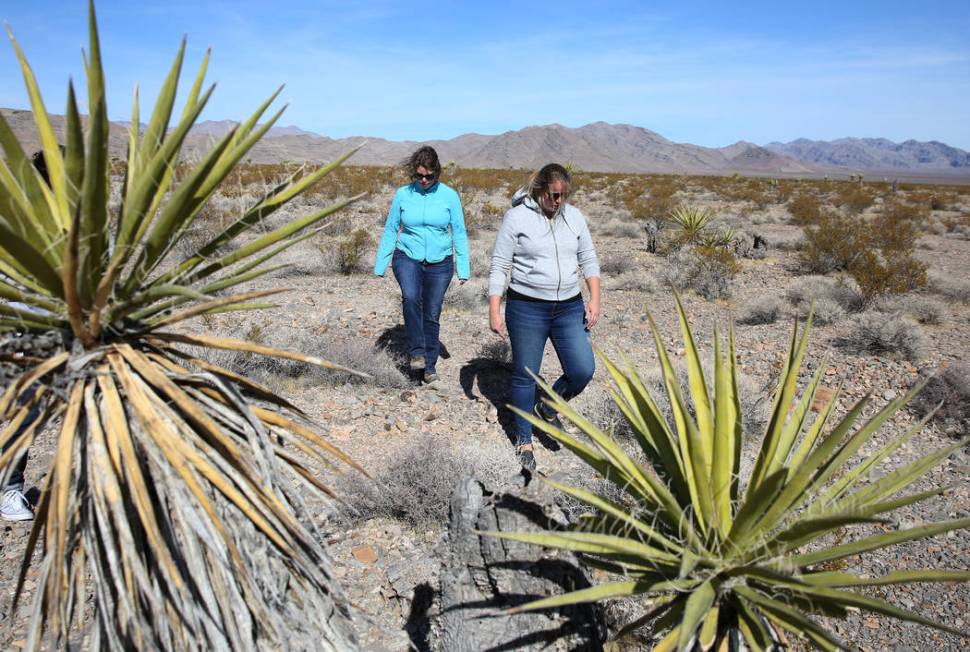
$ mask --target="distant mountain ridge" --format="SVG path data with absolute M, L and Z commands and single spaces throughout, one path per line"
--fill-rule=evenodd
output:
M 617 172 L 790 175 L 819 175 L 842 169 L 892 171 L 937 171 L 970 173 L 970 153 L 937 142 L 921 143 L 912 140 L 897 144 L 885 139 L 843 139 L 829 142 L 800 139 L 787 143 L 772 143 L 763 147 L 744 140 L 718 149 L 671 141 L 657 133 L 635 125 L 595 122 L 575 129 L 556 124 L 529 127 L 496 135 L 466 134 L 447 140 L 425 141 L 437 149 L 443 162 L 453 161 L 464 167 L 533 169 L 549 161 L 569 162 L 579 170 Z M 358 137 L 334 139 L 293 126 L 273 127 L 246 157 L 253 162 L 306 161 L 319 162 L 333 159 L 366 140 L 366 146 L 355 155 L 351 162 L 364 165 L 397 165 L 422 142 Z M 184 149 L 188 155 L 198 154 L 240 123 L 229 120 L 199 122 L 190 132 Z M 0 109 L 26 150 L 38 149 L 39 141 L 29 110 Z M 113 156 L 123 157 L 127 141 L 127 123 L 111 122 L 109 149 Z M 63 132 L 63 117 L 51 116 L 53 127 L 60 137 Z
M 970 169 L 970 153 L 937 141 L 921 142 L 912 140 L 896 143 L 884 138 L 843 138 L 832 141 L 818 141 L 801 138 L 787 143 L 772 142 L 764 146 L 769 151 L 813 165 L 860 169 L 939 170 Z

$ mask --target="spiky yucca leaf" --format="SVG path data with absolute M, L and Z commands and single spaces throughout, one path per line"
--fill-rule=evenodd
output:
M 699 353 L 679 297 L 674 294 L 687 358 L 692 416 L 656 324 L 651 323 L 676 428 L 670 428 L 632 366 L 623 370 L 601 355 L 615 386 L 613 397 L 644 452 L 648 464 L 641 464 L 543 384 L 555 409 L 579 427 L 586 437 L 579 439 L 529 415 L 523 415 L 625 491 L 629 502 L 623 506 L 595 493 L 549 481 L 551 485 L 586 503 L 596 515 L 569 531 L 533 533 L 493 532 L 489 535 L 579 552 L 593 565 L 623 575 L 625 579 L 525 604 L 516 610 L 542 609 L 618 597 L 641 596 L 653 607 L 649 617 L 630 624 L 624 631 L 651 623 L 665 634 L 656 650 L 734 650 L 742 640 L 751 651 L 778 648 L 786 630 L 824 650 L 846 649 L 836 636 L 810 617 L 814 614 L 843 617 L 851 607 L 919 623 L 962 636 L 966 633 L 850 589 L 854 587 L 922 582 L 961 582 L 970 580 L 970 570 L 900 570 L 875 578 L 828 571 L 821 564 L 970 526 L 967 518 L 890 531 L 876 531 L 841 545 L 826 544 L 825 537 L 849 526 L 882 525 L 885 512 L 941 494 L 942 490 L 898 495 L 968 439 L 927 454 L 918 460 L 870 480 L 870 472 L 919 430 L 921 422 L 860 461 L 854 457 L 879 429 L 921 389 L 917 387 L 864 421 L 860 417 L 869 399 L 863 399 L 838 421 L 832 418 L 835 395 L 812 423 L 808 412 L 820 383 L 822 364 L 800 398 L 796 394 L 799 372 L 807 347 L 811 316 L 800 337 L 796 323 L 760 451 L 746 487 L 740 482 L 742 433 L 733 332 L 729 333 L 726 357 L 715 330 L 713 383 L 704 379 Z
M 27 647 L 38 650 L 47 631 L 58 646 L 67 643 L 89 597 L 93 595 L 91 649 L 350 649 L 355 642 L 339 587 L 330 576 L 328 558 L 306 514 L 298 487 L 333 495 L 306 464 L 358 466 L 303 422 L 297 408 L 265 387 L 177 348 L 179 344 L 241 350 L 333 367 L 325 360 L 233 340 L 189 335 L 167 330 L 190 318 L 223 311 L 267 306 L 257 301 L 277 291 L 225 293 L 267 271 L 262 263 L 308 236 L 302 233 L 344 205 L 326 207 L 270 231 L 253 229 L 347 158 L 279 184 L 221 233 L 184 260 L 173 260 L 172 250 L 231 171 L 279 117 L 279 111 L 259 126 L 275 94 L 185 173 L 174 174 L 185 138 L 213 90 L 202 88 L 208 56 L 202 62 L 179 118 L 173 112 L 185 46 L 181 46 L 143 132 L 136 97 L 118 211 L 109 210 L 108 121 L 94 3 L 89 6 L 90 44 L 86 59 L 88 122 L 83 131 L 73 89 L 68 89 L 63 152 L 59 145 L 30 66 L 12 34 L 50 177 L 41 177 L 0 115 L 0 341 L 5 369 L 15 368 L 0 398 L 0 418 L 9 421 L 0 433 L 0 468 L 7 469 L 25 454 L 44 425 L 60 419 L 55 451 L 39 501 L 17 588 L 19 598 L 31 557 L 40 549 L 39 572 Z
M 676 226 L 680 231 L 678 238 L 682 244 L 694 245 L 700 242 L 705 231 L 715 217 L 715 212 L 709 208 L 681 204 L 675 207 L 667 214 L 667 220 Z

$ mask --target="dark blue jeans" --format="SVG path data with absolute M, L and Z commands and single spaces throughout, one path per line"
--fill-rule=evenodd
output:
M 435 264 L 412 259 L 400 250 L 395 250 L 392 259 L 392 270 L 401 288 L 403 313 L 409 353 L 412 358 L 421 356 L 425 357 L 425 372 L 435 373 L 440 347 L 439 343 L 440 319 L 443 299 L 454 272 L 453 258 L 449 257 Z
M 551 339 L 564 373 L 553 385 L 553 390 L 563 398 L 569 400 L 581 393 L 592 378 L 595 368 L 594 356 L 584 322 L 584 303 L 578 296 L 575 300 L 559 302 L 542 302 L 511 298 L 506 303 L 506 326 L 513 354 L 513 370 L 511 382 L 511 404 L 526 413 L 532 413 L 536 400 L 536 383 L 527 371 L 539 374 L 546 341 Z M 515 430 L 518 444 L 530 443 L 532 439 L 532 425 L 523 417 L 515 415 Z

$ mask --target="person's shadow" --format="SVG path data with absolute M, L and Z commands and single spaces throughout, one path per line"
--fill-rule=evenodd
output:
M 396 368 L 406 377 L 419 382 L 420 379 L 417 374 L 410 369 L 410 355 L 405 328 L 403 324 L 398 324 L 387 329 L 380 334 L 375 344 L 375 348 L 386 352 L 393 362 Z M 450 359 L 451 355 L 444 343 L 439 341 L 440 348 L 439 359 Z
M 510 353 L 497 346 L 488 348 L 497 349 L 490 355 L 481 353 L 461 367 L 459 375 L 459 382 L 466 397 L 471 400 L 485 399 L 495 407 L 498 417 L 498 422 L 511 444 L 515 445 L 517 438 L 514 426 L 514 415 L 507 406 L 511 400 L 508 391 L 510 384 L 512 370 Z M 547 449 L 557 451 L 562 447 L 559 443 L 544 433 L 534 429 L 535 438 Z M 481 396 L 475 393 L 476 384 Z

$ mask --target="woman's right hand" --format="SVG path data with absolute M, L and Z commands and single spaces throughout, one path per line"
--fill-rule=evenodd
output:
M 489 319 L 490 330 L 504 338 L 506 335 L 505 328 L 505 324 L 500 312 L 490 310 Z

